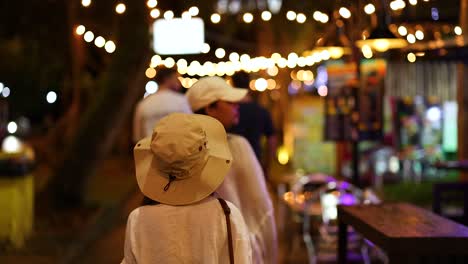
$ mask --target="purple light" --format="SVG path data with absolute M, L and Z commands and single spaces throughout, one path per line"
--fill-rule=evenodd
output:
M 354 196 L 354 195 L 346 193 L 340 196 L 340 204 L 343 205 L 352 205 L 356 204 L 356 200 Z
M 439 10 L 436 8 L 431 8 L 431 13 L 432 19 L 437 21 L 438 19 L 439 21 Z

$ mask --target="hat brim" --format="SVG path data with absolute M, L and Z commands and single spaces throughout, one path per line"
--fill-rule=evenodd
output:
M 183 180 L 176 180 L 171 183 L 169 188 L 164 192 L 164 187 L 169 183 L 168 175 L 159 170 L 150 146 L 151 144 L 151 138 L 145 138 L 138 142 L 134 149 L 137 182 L 142 193 L 146 196 L 154 200 L 164 204 L 175 205 L 183 205 L 195 203 L 207 197 L 215 191 L 223 181 L 230 168 L 232 161 L 232 156 L 228 146 L 226 134 L 221 124 L 216 119 L 201 115 L 194 115 L 206 133 L 208 153 L 208 157 L 202 171 Z
M 247 95 L 248 91 L 248 90 L 240 88 L 231 88 L 224 91 L 223 90 L 224 93 L 219 100 L 221 100 L 234 103 L 239 102 Z

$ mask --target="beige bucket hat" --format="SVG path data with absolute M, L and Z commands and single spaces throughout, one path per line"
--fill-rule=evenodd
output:
M 184 205 L 198 202 L 213 193 L 223 181 L 232 163 L 232 156 L 228 145 L 226 133 L 222 124 L 215 119 L 208 116 L 191 114 L 173 113 L 160 120 L 153 130 L 152 137 L 145 138 L 138 142 L 134 149 L 137 182 L 142 193 L 148 197 L 163 204 L 176 205 Z
M 247 89 L 235 88 L 231 87 L 225 80 L 220 77 L 214 76 L 216 77 L 204 77 L 200 79 L 194 84 L 190 88 L 187 92 L 186 96 L 191 107 L 193 112 L 195 112 L 219 100 L 235 103 L 240 101 L 247 95 L 248 91 Z

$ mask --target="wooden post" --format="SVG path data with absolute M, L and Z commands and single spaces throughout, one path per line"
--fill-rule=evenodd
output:
M 458 112 L 458 160 L 468 160 L 468 137 L 466 134 L 468 130 L 468 64 L 464 63 L 460 63 L 458 66 L 458 85 L 457 90 Z M 465 41 L 467 40 L 468 28 L 468 0 L 460 0 L 460 27 L 462 28 Z M 468 173 L 465 172 L 461 174 L 460 179 L 463 181 L 468 181 Z

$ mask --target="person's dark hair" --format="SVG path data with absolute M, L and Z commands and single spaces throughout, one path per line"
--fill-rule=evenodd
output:
M 160 85 L 164 83 L 166 79 L 170 78 L 173 74 L 177 74 L 177 70 L 173 68 L 159 67 L 156 70 L 156 75 L 154 79 L 158 85 Z
M 237 88 L 242 88 L 249 89 L 250 80 L 250 76 L 247 72 L 243 71 L 238 71 L 240 72 L 237 72 L 231 77 L 233 86 Z
M 218 101 L 216 101 L 212 103 L 207 106 L 207 107 L 204 107 L 194 112 L 196 114 L 204 115 L 208 115 L 206 111 L 206 108 L 208 107 L 212 107 L 216 106 L 216 105 Z

